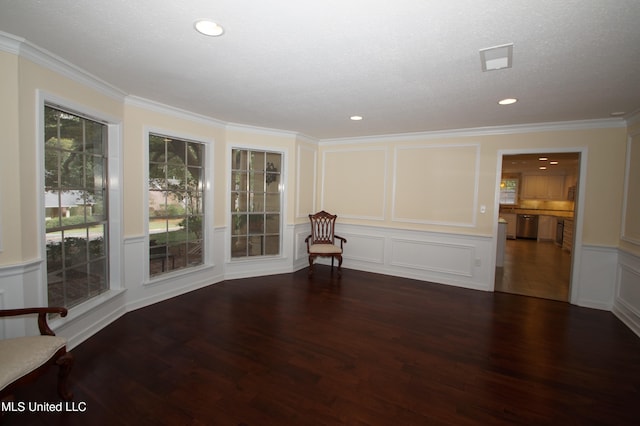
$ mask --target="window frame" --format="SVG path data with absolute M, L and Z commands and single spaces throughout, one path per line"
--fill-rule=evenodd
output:
M 196 271 L 214 266 L 214 246 L 211 242 L 213 238 L 214 208 L 213 185 L 214 166 L 213 159 L 214 141 L 203 137 L 185 134 L 162 128 L 146 126 L 144 130 L 144 189 L 144 248 L 145 252 L 144 271 L 144 279 L 143 284 L 155 284 L 182 275 L 186 275 Z M 203 211 L 202 232 L 202 263 L 194 266 L 178 268 L 162 273 L 151 275 L 150 266 L 150 248 L 151 238 L 149 232 L 150 212 L 149 195 L 149 166 L 150 162 L 149 151 L 150 135 L 158 135 L 173 139 L 201 144 L 204 146 L 203 172 L 203 193 L 204 201 L 202 207 Z
M 48 306 L 48 285 L 46 251 L 45 202 L 44 204 L 45 190 L 44 162 L 45 154 L 45 106 L 56 108 L 81 117 L 100 122 L 107 126 L 107 169 L 105 173 L 107 177 L 108 216 L 109 220 L 108 235 L 108 288 L 104 292 L 68 309 L 77 316 L 84 314 L 107 302 L 125 291 L 123 286 L 122 189 L 121 185 L 122 179 L 121 159 L 122 145 L 122 119 L 88 106 L 53 94 L 37 88 L 36 93 L 35 153 L 37 166 L 34 174 L 39 188 L 36 204 L 38 221 L 37 231 L 39 236 L 38 243 L 38 251 L 42 260 L 38 269 L 38 276 L 37 297 L 40 305 Z M 50 323 L 53 328 L 64 322 L 61 318 L 53 318 Z
M 520 187 L 522 180 L 520 176 L 503 176 L 500 181 L 499 194 L 499 204 L 503 206 L 517 206 L 519 201 L 519 197 Z M 502 186 L 505 181 L 515 181 L 515 187 L 514 191 L 504 191 Z M 507 203 L 503 202 L 503 194 L 508 193 L 514 193 L 514 199 L 512 203 Z
M 255 146 L 238 144 L 234 144 L 229 147 L 227 154 L 228 173 L 227 177 L 228 181 L 227 192 L 227 209 L 226 211 L 228 220 L 227 225 L 229 232 L 226 241 L 227 262 L 247 262 L 278 258 L 284 257 L 284 235 L 285 231 L 284 226 L 286 209 L 285 176 L 286 151 L 262 146 Z M 235 192 L 233 178 L 234 172 L 239 169 L 234 168 L 233 159 L 233 153 L 237 150 L 261 153 L 265 154 L 265 164 L 269 163 L 266 159 L 268 154 L 276 154 L 280 156 L 280 170 L 276 170 L 280 177 L 278 188 L 279 201 L 278 242 L 278 254 L 247 255 L 234 257 L 232 251 L 232 242 L 234 237 L 233 228 L 234 215 L 233 211 L 232 195 Z M 258 235 L 247 230 L 247 237 Z M 266 223 L 263 225 L 265 230 L 262 234 L 266 235 Z M 268 211 L 264 210 L 260 213 L 266 215 Z M 251 212 L 247 210 L 247 215 L 251 216 Z M 264 194 L 269 193 L 265 190 Z M 252 212 L 255 214 L 259 212 Z

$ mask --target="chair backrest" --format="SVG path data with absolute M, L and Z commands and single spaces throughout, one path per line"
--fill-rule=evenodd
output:
M 323 210 L 314 214 L 309 214 L 311 225 L 312 244 L 334 244 L 334 228 L 337 215 L 333 215 Z

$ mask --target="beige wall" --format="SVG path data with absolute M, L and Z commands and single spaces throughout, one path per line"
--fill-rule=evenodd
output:
M 625 197 L 624 224 L 621 243 L 621 247 L 630 252 L 640 256 L 640 121 L 629 127 L 629 132 L 627 148 L 627 169 L 626 184 L 627 182 Z
M 20 201 L 20 195 L 21 189 L 20 180 L 16 179 L 20 171 L 19 163 L 20 155 L 18 142 L 20 138 L 19 129 L 19 90 L 18 57 L 14 55 L 0 51 L 0 112 L 0 128 L 2 132 L 0 139 L 1 152 L 0 161 L 0 264 L 10 264 L 20 260 L 22 256 Z
M 327 211 L 338 214 L 342 217 L 383 218 L 385 213 L 387 154 L 385 147 L 341 147 L 340 149 L 323 151 L 322 159 L 320 196 L 321 196 L 320 206 Z
M 146 234 L 145 223 L 146 212 L 144 208 L 146 204 L 145 182 L 146 170 L 146 164 L 147 132 L 153 132 L 207 143 L 208 158 L 212 159 L 213 190 L 213 194 L 225 194 L 224 179 L 220 179 L 226 169 L 225 156 L 225 128 L 213 121 L 191 119 L 171 114 L 169 109 L 162 110 L 162 108 L 152 109 L 136 105 L 127 104 L 125 108 L 125 115 L 124 138 L 122 150 L 123 166 L 123 208 L 124 218 L 123 223 L 125 236 L 137 236 Z M 223 226 L 225 217 L 223 198 L 214 202 L 214 226 Z
M 317 211 L 315 186 L 317 181 L 317 165 L 318 149 L 317 144 L 299 140 L 298 139 L 296 147 L 296 174 L 295 179 L 296 185 L 295 196 L 296 200 L 295 205 L 296 212 L 295 223 L 307 222 L 309 214 L 315 213 Z
M 35 196 L 23 196 L 27 194 L 40 194 L 39 167 L 37 160 L 40 156 L 40 148 L 41 136 L 37 134 L 41 127 L 37 120 L 36 111 L 41 107 L 36 105 L 38 93 L 45 93 L 62 101 L 69 109 L 75 105 L 83 107 L 82 112 L 89 114 L 93 113 L 110 117 L 115 120 L 121 120 L 123 107 L 122 101 L 106 95 L 21 57 L 18 61 L 19 131 L 18 147 L 20 152 L 18 177 L 19 183 L 19 193 L 10 194 L 7 200 L 14 206 L 19 206 L 20 226 L 15 223 L 6 224 L 9 228 L 14 227 L 19 229 L 20 235 L 17 241 L 21 241 L 21 249 L 20 258 L 24 261 L 35 259 L 41 256 L 39 252 L 41 235 L 39 234 L 40 200 Z
M 40 193 L 37 177 L 36 91 L 40 90 L 123 122 L 122 144 L 124 236 L 144 236 L 144 128 L 213 141 L 214 203 L 215 227 L 225 226 L 227 221 L 227 156 L 232 146 L 249 146 L 286 152 L 286 215 L 289 224 L 306 222 L 306 215 L 321 208 L 336 212 L 346 222 L 393 228 L 416 229 L 474 235 L 492 235 L 494 230 L 499 152 L 506 150 L 532 150 L 583 149 L 587 152 L 584 209 L 583 244 L 614 246 L 627 243 L 620 241 L 627 131 L 621 127 L 594 129 L 523 132 L 497 135 L 458 136 L 454 131 L 449 136 L 417 135 L 362 140 L 322 141 L 318 144 L 292 133 L 269 131 L 239 126 L 227 126 L 214 120 L 194 119 L 125 102 L 12 54 L 0 53 L 0 66 L 4 77 L 0 83 L 3 95 L 2 108 L 3 147 L 0 221 L 3 249 L 0 255 L 0 264 L 10 264 L 37 258 L 40 238 L 36 224 L 39 217 L 37 197 L 23 195 Z M 630 185 L 627 205 L 626 232 L 633 237 L 640 232 L 636 218 L 640 209 L 638 186 Z M 638 177 L 639 125 L 633 127 L 631 179 Z M 486 214 L 478 212 L 481 205 L 486 206 Z
M 617 247 L 620 234 L 626 141 L 626 129 L 622 127 L 613 128 L 525 132 L 512 134 L 457 137 L 454 132 L 450 137 L 415 136 L 404 139 L 393 138 L 341 140 L 339 144 L 334 142 L 321 142 L 320 154 L 322 174 L 318 186 L 321 190 L 318 202 L 339 215 L 342 221 L 389 227 L 465 234 L 492 235 L 494 230 L 499 153 L 511 150 L 529 150 L 542 152 L 562 149 L 586 151 L 586 183 L 585 181 L 583 243 Z M 353 193 L 358 185 L 364 186 L 362 194 L 354 198 Z M 383 217 L 372 220 L 365 211 L 377 215 L 384 210 Z M 480 213 L 480 206 L 486 206 L 486 213 Z

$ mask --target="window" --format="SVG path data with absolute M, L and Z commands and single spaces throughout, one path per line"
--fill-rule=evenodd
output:
M 107 125 L 49 106 L 45 106 L 44 117 L 44 154 L 46 258 L 48 298 L 49 306 L 63 306 L 69 308 L 88 300 L 108 290 L 108 273 L 109 269 L 108 254 L 108 228 L 107 129 Z
M 242 149 L 232 149 L 231 202 L 231 258 L 238 258 L 280 254 L 281 218 L 281 186 L 282 154 L 280 153 Z
M 518 188 L 519 180 L 516 178 L 506 178 L 501 180 L 500 187 L 500 204 L 509 205 L 517 205 L 517 200 Z
M 149 183 L 148 187 L 149 217 L 148 225 L 149 245 L 149 275 L 154 276 L 178 269 L 191 267 L 203 264 L 203 251 L 204 247 L 203 230 L 204 212 L 205 144 L 154 134 L 149 134 Z

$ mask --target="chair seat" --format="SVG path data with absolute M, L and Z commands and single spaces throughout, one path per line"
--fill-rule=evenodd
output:
M 340 247 L 333 244 L 311 244 L 309 247 L 309 253 L 314 254 L 341 254 L 342 250 Z
M 55 336 L 44 336 L 32 336 L 22 337 L 0 340 L 0 391 L 16 380 L 37 369 L 51 359 L 55 353 L 66 345 L 66 338 Z

